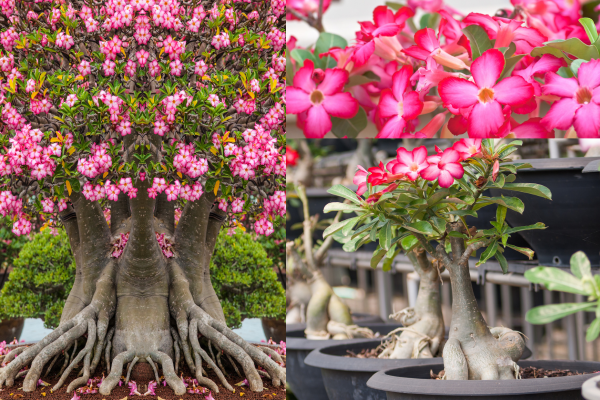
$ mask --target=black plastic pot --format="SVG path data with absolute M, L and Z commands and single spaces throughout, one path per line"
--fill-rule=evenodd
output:
M 314 367 L 321 368 L 322 378 L 329 400 L 363 399 L 376 400 L 386 400 L 386 392 L 367 387 L 367 382 L 373 374 L 379 371 L 391 368 L 436 364 L 443 362 L 441 358 L 419 359 L 378 359 L 352 358 L 344 357 L 350 351 L 357 353 L 364 349 L 372 350 L 381 344 L 381 338 L 358 342 L 353 342 L 341 344 L 333 344 L 313 350 L 305 359 L 305 364 Z M 533 354 L 526 346 L 522 359 L 527 359 Z
M 486 400 L 493 398 L 524 400 L 574 400 L 581 399 L 581 387 L 584 382 L 594 376 L 589 374 L 563 377 L 514 380 L 469 381 L 456 381 L 434 380 L 430 378 L 430 372 L 439 373 L 443 368 L 443 362 L 437 364 L 396 368 L 390 369 L 378 372 L 370 378 L 366 386 L 387 392 L 387 400 L 418 400 L 451 399 Z M 600 370 L 600 363 L 596 362 L 570 361 L 540 360 L 536 361 L 520 361 L 518 366 L 525 367 L 530 366 L 552 370 L 557 369 L 566 369 L 579 372 L 595 372 Z
M 540 264 L 548 266 L 569 267 L 571 255 L 579 250 L 584 251 L 594 266 L 600 266 L 600 231 L 597 226 L 600 219 L 600 208 L 597 204 L 597 200 L 600 196 L 600 173 L 597 166 L 599 158 L 567 158 L 563 159 L 547 159 L 519 160 L 531 164 L 534 168 L 518 170 L 515 182 L 524 183 L 536 183 L 548 187 L 552 193 L 552 201 L 533 195 L 511 191 L 495 189 L 490 190 L 493 196 L 512 196 L 520 198 L 525 205 L 525 210 L 522 214 L 509 210 L 505 218 L 511 226 L 523 226 L 541 222 L 548 226 L 548 229 L 524 231 L 520 232 L 536 253 Z
M 326 390 L 324 386 L 320 368 L 310 367 L 303 362 L 310 352 L 316 349 L 337 344 L 353 343 L 371 341 L 371 339 L 331 340 L 309 340 L 305 338 L 304 329 L 303 324 L 294 324 L 294 326 L 288 326 L 287 332 L 286 349 L 286 371 L 287 383 L 291 391 L 298 400 L 329 400 Z M 384 335 L 401 326 L 398 324 L 362 324 L 362 326 L 368 327 L 374 331 Z M 297 328 L 293 330 L 290 328 Z
M 365 342 L 356 342 L 333 345 L 313 350 L 305 359 L 305 364 L 314 367 L 321 369 L 322 378 L 329 400 L 363 399 L 376 400 L 386 400 L 386 395 L 384 391 L 374 389 L 367 386 L 367 382 L 374 373 L 386 369 L 397 367 L 438 364 L 442 358 L 416 359 L 376 359 L 354 358 L 344 357 L 350 351 L 357 353 L 364 349 L 372 349 L 381 344 L 381 339 L 372 339 Z

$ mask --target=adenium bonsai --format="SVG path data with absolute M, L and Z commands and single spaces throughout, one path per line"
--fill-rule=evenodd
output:
M 477 263 L 477 267 L 494 257 L 504 272 L 508 272 L 508 264 L 502 252 L 508 247 L 532 257 L 532 250 L 507 244 L 511 233 L 531 229 L 545 229 L 542 223 L 520 227 L 509 227 L 505 220 L 507 209 L 522 213 L 525 207 L 520 198 L 507 196 L 491 197 L 483 193 L 489 188 L 527 193 L 550 199 L 552 194 L 546 187 L 535 184 L 514 182 L 517 171 L 531 165 L 510 161 L 508 157 L 522 143 L 518 140 L 496 144 L 490 139 L 462 139 L 443 151 L 436 147 L 436 153 L 428 156 L 426 148 L 422 146 L 410 151 L 400 147 L 396 159 L 365 171 L 361 166 L 356 175 L 357 193 L 341 185 L 332 186 L 329 192 L 347 199 L 350 203 L 330 203 L 324 210 L 358 214 L 356 216 L 331 225 L 324 233 L 324 237 L 333 237 L 344 244 L 344 250 L 351 252 L 368 242 L 379 241 L 370 263 L 375 267 L 383 260 L 383 269 L 389 269 L 396 255 L 403 250 L 418 260 L 416 270 L 426 282 L 425 294 L 432 305 L 440 295 L 428 285 L 438 285 L 432 281 L 443 268 L 449 271 L 452 290 L 452 316 L 449 337 L 443 348 L 445 380 L 515 379 L 518 375 L 518 362 L 525 345 L 520 333 L 503 327 L 488 327 L 478 308 L 471 284 L 468 261 L 478 249 L 485 248 Z M 441 318 L 430 310 L 423 310 L 418 302 L 408 327 L 398 338 L 399 348 L 391 349 L 397 351 L 398 356 L 419 356 L 420 351 L 412 351 L 414 346 L 419 350 L 433 353 L 439 344 L 440 333 L 436 324 L 443 324 Z M 491 222 L 490 229 L 478 230 L 465 224 L 465 216 L 477 217 L 478 209 L 496 204 L 496 220 Z
M 436 135 L 448 137 L 466 134 L 473 138 L 554 138 L 557 130 L 565 130 L 569 137 L 600 138 L 600 106 L 598 72 L 600 65 L 598 21 L 588 18 L 587 14 L 599 15 L 589 7 L 586 15 L 581 1 L 535 0 L 511 0 L 511 8 L 502 9 L 494 16 L 471 12 L 465 15 L 440 0 L 409 0 L 405 3 L 389 2 L 374 8 L 372 20 L 357 22 L 356 38 L 350 45 L 345 38 L 325 30 L 321 18 L 331 2 L 327 0 L 287 1 L 288 18 L 302 20 L 320 32 L 315 44 L 307 48 L 300 47 L 293 36 L 288 42 L 288 95 L 291 100 L 287 112 L 297 115 L 297 124 L 307 138 L 320 138 L 331 132 L 338 137 L 355 137 L 371 123 L 376 126 L 378 138 L 430 138 Z
M 339 298 L 325 279 L 320 269 L 333 242 L 333 237 L 328 237 L 318 246 L 313 245 L 313 235 L 319 224 L 318 216 L 310 216 L 308 201 L 304 186 L 296 185 L 296 192 L 303 205 L 304 220 L 302 237 L 294 241 L 288 241 L 286 245 L 287 269 L 289 276 L 297 276 L 293 284 L 289 285 L 290 303 L 288 307 L 288 316 L 287 322 L 306 322 L 306 338 L 313 340 L 326 340 L 331 338 L 338 340 L 359 337 L 373 337 L 373 332 L 369 329 L 354 325 L 349 307 Z M 342 214 L 341 210 L 332 220 L 333 225 L 338 224 Z M 291 321 L 290 316 L 296 317 L 299 321 Z
M 258 369 L 277 386 L 285 381 L 285 371 L 278 363 L 282 359 L 272 350 L 250 345 L 226 326 L 222 308 L 212 286 L 209 267 L 218 232 L 250 221 L 257 234 L 273 233 L 272 217 L 285 214 L 285 146 L 284 27 L 284 1 L 226 1 L 147 0 L 126 2 L 110 1 L 4 1 L 0 17 L 0 101 L 1 105 L 0 166 L 0 214 L 13 217 L 15 234 L 28 234 L 33 216 L 42 213 L 47 226 L 66 229 L 76 264 L 76 278 L 61 317 L 60 325 L 38 344 L 9 353 L 0 372 L 0 386 L 12 386 L 19 372 L 29 365 L 22 390 L 34 391 L 44 366 L 52 367 L 81 338 L 86 344 L 69 364 L 54 390 L 61 386 L 73 368 L 83 361 L 82 376 L 69 384 L 67 392 L 86 384 L 104 356 L 110 373 L 100 385 L 100 393 L 107 396 L 119 381 L 126 363 L 160 364 L 166 381 L 178 396 L 187 390 L 176 373 L 181 354 L 200 384 L 218 393 L 217 385 L 202 374 L 207 365 L 215 371 L 224 387 L 234 390 L 224 377 L 220 360 L 215 363 L 203 348 L 208 341 L 234 365 L 239 364 L 253 391 L 262 391 L 263 383 Z

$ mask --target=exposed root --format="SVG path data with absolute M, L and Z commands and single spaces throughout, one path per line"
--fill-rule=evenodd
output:
M 89 356 L 91 355 L 91 351 L 95 342 L 96 336 L 96 323 L 91 319 L 88 323 L 88 339 L 85 347 L 84 348 L 71 363 L 62 375 L 58 383 L 54 386 L 52 390 L 54 391 L 58 390 L 62 386 L 69 375 L 73 369 L 85 356 L 87 360 L 87 372 L 88 378 L 83 381 L 83 384 L 87 383 L 87 379 L 89 379 L 90 372 L 89 369 L 90 365 Z M 72 387 L 73 383 L 70 384 L 67 390 L 68 394 L 71 390 L 68 389 Z M 78 378 L 73 382 L 79 382 L 83 378 Z M 84 366 L 84 371 L 86 369 Z M 84 374 L 85 377 L 85 371 Z
M 174 363 L 175 372 L 177 375 L 180 362 L 180 348 L 179 346 L 180 340 L 176 330 L 175 330 L 172 326 L 170 330 L 173 339 L 173 343 L 175 356 L 175 365 Z
M 174 391 L 175 395 L 182 395 L 186 393 L 186 389 L 183 382 L 175 373 L 172 360 L 167 354 L 160 352 L 150 352 L 150 356 L 154 362 L 158 362 L 162 365 L 163 373 L 165 379 L 167 383 Z
M 53 367 L 55 363 L 58 359 L 60 355 L 61 354 L 57 354 L 52 361 L 49 366 L 44 377 L 46 377 L 49 373 Z
M 133 360 L 130 364 L 128 368 L 127 375 L 126 374 L 125 384 L 127 385 L 129 381 L 130 375 L 133 368 L 139 359 L 138 355 L 137 357 L 136 355 Z
M 217 353 L 216 360 L 217 358 L 217 363 L 219 367 L 223 372 L 226 375 L 224 376 L 229 376 L 223 366 L 221 360 L 222 351 L 219 349 Z
M 94 357 L 91 364 L 91 372 L 93 375 L 95 371 L 103 354 L 103 350 L 106 345 L 106 341 L 108 338 L 112 338 L 112 334 L 114 334 L 114 326 L 109 329 L 107 334 L 108 321 L 104 319 L 100 319 L 98 322 L 98 340 L 94 352 Z
M 145 360 L 149 363 L 153 370 L 155 375 L 155 380 L 157 384 L 161 384 L 159 383 L 161 382 L 159 377 L 157 368 L 151 357 L 147 356 Z
M 99 393 L 103 395 L 110 395 L 111 391 L 118 383 L 120 381 L 124 363 L 131 362 L 134 358 L 136 354 L 132 351 L 127 351 L 119 354 L 114 358 L 112 364 L 111 368 L 111 372 L 103 381 L 99 389 Z
M 14 360 L 16 356 L 20 354 L 28 348 L 24 346 L 23 346 L 15 349 L 14 349 L 5 356 L 3 360 L 3 366 L 9 363 L 13 360 Z
M 242 376 L 239 371 L 236 364 L 233 360 L 229 354 L 225 353 L 230 363 L 233 367 L 235 371 L 238 376 L 242 377 Z
M 84 361 L 83 374 L 84 375 L 76 379 L 71 382 L 66 391 L 68 393 L 79 387 L 86 385 L 90 377 L 91 352 L 88 352 L 85 356 Z
M 203 370 L 202 367 L 202 360 L 199 353 L 195 353 L 195 360 L 197 368 L 196 373 L 196 378 L 199 384 L 207 387 L 215 393 L 219 393 L 219 390 L 216 384 L 210 379 L 202 375 Z
M 280 355 L 274 350 L 268 347 L 264 346 L 260 346 L 259 349 L 269 356 L 278 363 L 283 363 L 283 361 Z
M 112 344 L 112 337 L 114 334 L 114 329 L 111 329 L 111 333 L 110 331 L 107 343 L 105 350 L 105 360 L 107 371 L 107 375 L 109 375 L 111 371 L 111 367 L 110 356 Z
M 197 331 L 198 324 L 198 320 L 192 320 L 189 327 L 189 336 L 190 342 L 195 353 L 199 353 L 202 358 L 216 374 L 220 380 L 224 387 L 231 391 L 235 389 L 228 383 L 224 376 L 222 372 L 213 360 L 209 356 L 200 346 L 198 338 L 198 329 Z M 196 375 L 198 375 L 198 369 L 197 367 Z

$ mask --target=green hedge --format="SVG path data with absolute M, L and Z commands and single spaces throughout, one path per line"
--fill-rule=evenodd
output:
M 232 328 L 240 328 L 242 319 L 267 317 L 284 319 L 286 311 L 285 302 L 285 292 L 272 267 L 273 262 L 269 259 L 263 247 L 251 234 L 244 233 L 239 230 L 233 235 L 229 237 L 224 229 L 220 232 L 210 266 L 212 283 L 221 301 L 228 326 Z
M 14 260 L 14 267 L 0 294 L 0 320 L 13 317 L 42 318 L 46 328 L 55 328 L 59 323 L 64 304 L 72 287 L 76 268 L 66 233 L 60 229 L 57 235 L 53 235 L 47 230 L 34 236 L 30 242 L 25 243 L 19 254 L 18 258 Z

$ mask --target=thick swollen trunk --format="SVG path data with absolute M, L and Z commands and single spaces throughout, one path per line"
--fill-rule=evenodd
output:
M 472 287 L 468 265 L 468 257 L 463 240 L 458 238 L 451 238 L 453 260 L 446 256 L 440 244 L 437 250 L 445 266 L 449 270 L 453 297 L 451 326 L 448 340 L 443 351 L 445 371 L 445 379 L 454 380 L 481 380 L 514 379 L 518 376 L 518 367 L 516 363 L 521 356 L 524 349 L 524 342 L 520 334 L 507 328 L 495 328 L 489 329 L 477 305 Z M 457 223 L 451 225 L 452 230 L 461 231 L 462 226 Z
M 134 200 L 122 195 L 113 205 L 110 230 L 98 203 L 88 201 L 78 194 L 71 196 L 73 206 L 62 212 L 61 217 L 69 236 L 76 263 L 76 281 L 65 307 L 59 327 L 37 344 L 26 349 L 14 351 L 4 358 L 5 367 L 0 369 L 0 385 L 12 386 L 20 371 L 30 364 L 23 386 L 23 391 L 34 391 L 45 368 L 47 372 L 60 369 L 61 378 L 54 389 L 61 387 L 72 370 L 83 362 L 82 376 L 69 383 L 68 392 L 86 384 L 101 360 L 105 358 L 108 375 L 100 387 L 100 394 L 108 395 L 123 375 L 128 376 L 137 363 L 150 363 L 158 381 L 161 374 L 177 395 L 184 395 L 186 388 L 177 373 L 182 356 L 202 386 L 218 393 L 218 386 L 206 376 L 206 368 L 212 368 L 225 388 L 234 391 L 224 377 L 222 360 L 226 360 L 236 369 L 240 366 L 249 382 L 250 390 L 261 392 L 263 385 L 258 369 L 277 386 L 285 381 L 285 371 L 279 364 L 283 360 L 274 350 L 250 345 L 225 325 L 222 310 L 210 281 L 209 268 L 210 260 L 224 215 L 213 209 L 214 194 L 205 193 L 199 201 L 187 203 L 177 229 L 174 223 L 174 207 L 161 196 L 156 199 L 148 198 L 147 191 L 150 181 L 135 183 L 138 192 Z M 173 257 L 165 258 L 157 240 L 156 233 L 163 234 L 173 245 Z M 112 258 L 112 244 L 126 232 L 129 239 L 120 257 Z M 86 342 L 83 348 L 77 346 L 77 340 Z M 127 363 L 130 369 L 122 370 Z
M 415 306 L 402 310 L 392 316 L 402 323 L 404 327 L 399 329 L 400 335 L 394 336 L 388 346 L 379 357 L 395 359 L 418 358 L 429 358 L 437 356 L 438 351 L 444 338 L 445 329 L 441 307 L 440 290 L 439 291 L 440 280 L 438 268 L 431 263 L 427 257 L 425 250 L 418 249 L 408 255 L 420 277 L 419 290 Z

